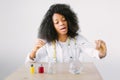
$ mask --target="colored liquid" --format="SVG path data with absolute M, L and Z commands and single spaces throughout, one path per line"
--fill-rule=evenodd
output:
M 44 73 L 44 67 L 42 66 L 38 68 L 38 72 L 40 73 Z

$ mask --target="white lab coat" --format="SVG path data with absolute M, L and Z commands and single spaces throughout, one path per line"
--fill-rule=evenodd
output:
M 87 53 L 89 56 L 99 58 L 97 59 L 101 59 L 99 57 L 99 51 L 95 49 L 95 46 L 94 46 L 89 42 L 81 35 L 77 35 L 75 39 L 71 38 L 69 38 L 69 39 L 70 46 L 68 46 L 68 38 L 65 43 L 64 41 L 63 43 L 56 40 L 56 45 L 55 43 L 56 47 L 56 62 L 69 62 L 70 58 L 70 57 L 74 57 L 76 52 L 77 57 L 78 55 L 79 57 L 79 61 L 81 57 L 81 54 L 83 54 Z M 53 44 L 51 43 L 46 43 L 45 45 L 38 50 L 36 54 L 36 58 L 33 60 L 32 61 L 29 57 L 30 54 L 29 53 L 26 59 L 26 62 L 46 62 L 50 61 L 54 62 L 55 60 L 53 59 L 53 55 L 54 51 Z M 76 41 L 76 46 L 75 44 Z

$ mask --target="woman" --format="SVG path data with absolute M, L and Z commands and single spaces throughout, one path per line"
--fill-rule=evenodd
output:
M 79 27 L 78 24 L 78 20 L 76 15 L 71 9 L 69 5 L 63 4 L 55 4 L 51 6 L 50 7 L 46 14 L 45 15 L 43 20 L 40 26 L 39 33 L 38 32 L 38 37 L 40 38 L 30 54 L 28 54 L 26 61 L 27 62 L 46 62 L 50 61 L 59 62 L 69 62 L 71 57 L 73 58 L 77 58 L 74 56 L 80 57 L 81 52 L 82 53 L 86 53 L 92 57 L 101 58 L 105 57 L 106 55 L 106 51 L 107 51 L 106 47 L 105 42 L 101 40 L 97 40 L 96 42 L 96 46 L 94 48 L 82 35 L 78 34 Z

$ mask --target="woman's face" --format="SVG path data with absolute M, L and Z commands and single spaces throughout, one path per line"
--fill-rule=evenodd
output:
M 63 15 L 56 13 L 55 13 L 52 18 L 54 26 L 59 36 L 60 35 L 66 35 L 68 31 L 68 26 L 67 21 Z

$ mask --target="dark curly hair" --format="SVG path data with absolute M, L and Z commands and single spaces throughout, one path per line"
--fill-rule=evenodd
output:
M 72 38 L 73 38 L 79 34 L 77 32 L 79 28 L 78 24 L 78 20 L 76 15 L 71 9 L 69 5 L 65 4 L 54 4 L 52 5 L 51 5 L 49 9 L 45 15 L 39 29 L 38 35 L 38 39 L 39 38 L 46 40 L 48 42 L 55 41 L 53 40 L 58 40 L 58 36 L 57 32 L 54 27 L 52 17 L 54 13 L 58 13 L 62 15 L 66 18 L 68 25 L 68 31 L 67 35 Z

